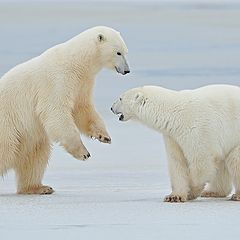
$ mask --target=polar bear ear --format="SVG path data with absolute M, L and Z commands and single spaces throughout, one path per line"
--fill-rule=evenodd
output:
M 103 34 L 98 34 L 98 41 L 100 42 L 104 42 L 105 40 L 105 38 Z

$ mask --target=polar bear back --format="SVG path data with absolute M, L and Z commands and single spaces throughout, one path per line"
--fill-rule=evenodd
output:
M 151 99 L 155 110 L 150 110 L 153 112 L 158 109 L 159 113 L 159 119 L 162 119 L 163 114 L 168 120 L 168 127 L 171 127 L 171 132 L 177 139 L 180 131 L 181 139 L 178 140 L 184 143 L 182 144 L 187 148 L 190 146 L 192 141 L 199 139 L 199 144 L 203 143 L 207 141 L 212 148 L 221 155 L 227 154 L 232 148 L 240 143 L 240 88 L 236 86 L 226 85 L 211 85 L 192 90 L 175 91 L 155 86 L 146 86 L 138 90 L 142 91 L 145 97 Z M 149 126 L 153 125 L 148 116 Z

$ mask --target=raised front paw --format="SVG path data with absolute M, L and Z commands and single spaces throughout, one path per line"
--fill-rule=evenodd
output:
M 108 136 L 106 136 L 99 134 L 97 137 L 91 136 L 92 139 L 98 139 L 100 142 L 105 143 L 111 144 L 111 138 Z
M 68 146 L 64 148 L 68 151 L 66 152 L 68 152 L 75 158 L 79 160 L 83 160 L 83 161 L 87 160 L 90 156 L 90 154 L 84 146 L 70 145 L 72 146 Z
M 73 157 L 79 160 L 83 160 L 84 161 L 86 160 L 91 156 L 89 152 L 85 149 L 78 149 L 78 150 L 71 153 Z
M 72 154 L 73 157 L 79 160 L 81 160 L 85 161 L 86 160 L 91 156 L 89 152 L 88 151 L 82 152 L 80 149 L 80 151 L 73 153 Z
M 177 203 L 185 202 L 187 201 L 187 197 L 176 194 L 177 195 L 173 194 L 169 194 L 171 195 L 167 195 L 164 200 L 164 202 Z
M 104 130 L 100 130 L 94 127 L 92 127 L 92 129 L 90 133 L 90 137 L 93 139 L 96 139 L 103 143 L 106 143 L 111 144 L 111 139 L 107 132 Z

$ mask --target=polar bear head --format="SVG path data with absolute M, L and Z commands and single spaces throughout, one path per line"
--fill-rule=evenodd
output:
M 122 121 L 126 121 L 130 119 L 137 119 L 139 115 L 139 113 L 143 112 L 142 110 L 147 102 L 148 98 L 144 92 L 142 86 L 141 88 L 137 88 L 131 89 L 122 94 L 117 101 L 114 102 L 111 108 L 111 110 L 114 114 L 119 115 L 119 120 Z
M 90 30 L 94 32 L 94 34 L 97 48 L 102 66 L 106 68 L 115 70 L 119 73 L 123 74 L 124 75 L 130 72 L 129 66 L 127 62 L 126 57 L 128 50 L 119 32 L 111 28 L 102 26 L 98 26 L 100 27 L 95 27 Z

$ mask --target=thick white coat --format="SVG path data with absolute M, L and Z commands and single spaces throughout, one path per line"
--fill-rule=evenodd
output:
M 82 160 L 87 159 L 90 155 L 80 139 L 80 132 L 106 143 L 112 142 L 101 118 L 94 108 L 92 93 L 96 74 L 104 67 L 116 70 L 125 75 L 129 70 L 126 60 L 127 48 L 119 33 L 109 27 L 96 27 L 87 30 L 66 42 L 49 49 L 39 56 L 17 66 L 5 74 L 0 80 L 0 174 L 4 174 L 8 169 L 15 169 L 19 193 L 36 194 L 46 194 L 54 192 L 51 187 L 43 186 L 41 182 L 49 158 L 51 142 L 58 142 L 71 154 L 76 158 Z
M 236 86 L 224 85 L 211 85 L 193 90 L 175 91 L 155 86 L 148 86 L 132 89 L 124 93 L 118 101 L 113 104 L 112 109 L 115 114 L 121 114 L 120 119 L 124 121 L 131 119 L 135 119 L 160 132 L 163 134 L 168 158 L 172 189 L 172 193 L 166 197 L 165 201 L 173 202 L 184 201 L 198 197 L 201 194 L 206 197 L 223 197 L 228 195 L 231 191 L 233 182 L 236 193 L 232 196 L 232 200 L 240 200 L 240 88 Z M 208 181 L 210 183 L 202 194 L 203 188 Z

